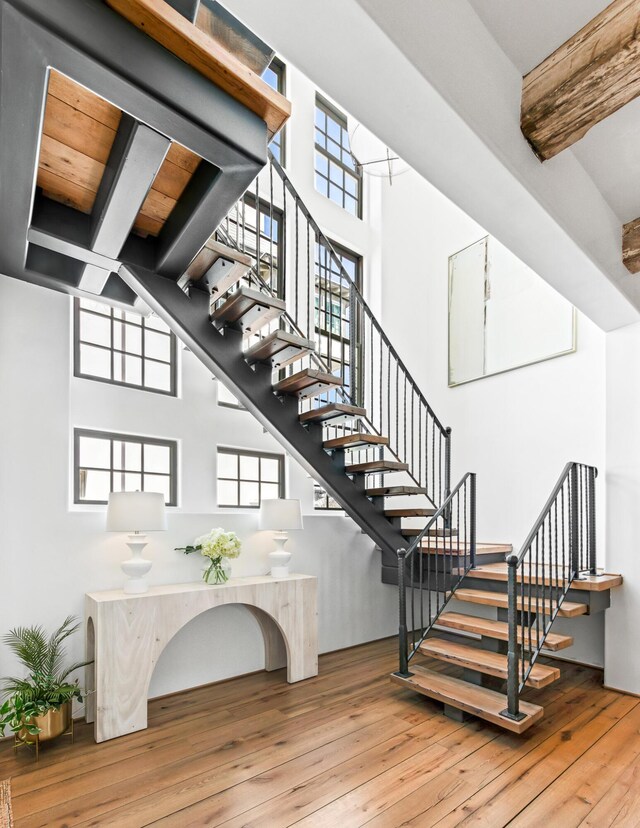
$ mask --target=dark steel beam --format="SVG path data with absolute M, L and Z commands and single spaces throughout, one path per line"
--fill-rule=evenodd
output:
M 96 252 L 114 258 L 118 256 L 170 147 L 172 141 L 128 115 L 123 113 L 98 191 L 92 213 L 92 237 L 90 247 Z
M 188 266 L 227 214 L 232 205 L 243 195 L 259 171 L 259 167 L 242 169 L 234 172 L 224 172 L 208 164 L 201 163 L 162 229 L 158 239 L 158 255 L 155 270 L 163 275 L 178 279 L 186 270 Z
M 155 261 L 155 240 L 151 237 L 144 239 L 133 235 L 129 237 L 118 258 L 100 255 L 90 249 L 92 217 L 43 196 L 40 192 L 36 192 L 31 223 L 27 236 L 29 241 L 68 256 L 109 271 L 117 272 L 122 260 L 144 267 L 152 268 Z M 2 152 L 0 148 L 0 165 L 2 158 Z
M 98 189 L 91 217 L 91 250 L 99 254 L 110 257 L 118 257 L 171 144 L 169 139 L 137 121 L 124 112 Z M 106 269 L 94 264 L 87 264 L 79 287 L 100 295 L 112 270 L 117 271 L 118 267 Z
M 228 388 L 240 401 L 283 445 L 306 470 L 335 498 L 344 506 L 346 512 L 383 548 L 394 551 L 406 545 L 406 541 L 364 494 L 358 491 L 352 481 L 336 467 L 332 459 L 299 422 L 297 400 L 290 398 L 282 400 L 273 394 L 271 369 L 257 372 L 249 366 L 242 356 L 240 337 L 221 334 L 210 322 L 209 313 L 210 298 L 204 291 L 194 290 L 189 298 L 173 280 L 148 271 L 123 265 L 120 270 L 121 277 L 159 317 L 163 319 L 187 346 L 216 377 L 223 378 Z

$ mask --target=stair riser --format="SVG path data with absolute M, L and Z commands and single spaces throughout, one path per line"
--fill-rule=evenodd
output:
M 610 607 L 610 590 L 597 591 L 586 591 L 569 589 L 565 600 L 572 602 L 586 604 L 589 608 L 589 614 L 604 611 Z M 476 578 L 465 578 L 462 583 L 462 588 L 490 591 L 502 594 L 507 594 L 507 582 Z M 548 587 L 538 588 L 537 594 L 535 587 L 531 586 L 531 594 L 535 599 L 536 593 L 540 599 L 545 598 L 555 600 L 557 591 Z M 525 600 L 529 594 L 529 585 L 525 584 L 524 590 Z

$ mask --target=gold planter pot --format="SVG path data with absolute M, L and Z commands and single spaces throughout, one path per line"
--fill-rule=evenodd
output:
M 71 724 L 71 702 L 66 702 L 57 709 L 51 709 L 45 715 L 32 718 L 32 723 L 40 729 L 39 734 L 30 734 L 25 727 L 17 734 L 17 739 L 23 743 L 32 744 L 45 742 L 56 738 L 66 732 L 69 728 Z

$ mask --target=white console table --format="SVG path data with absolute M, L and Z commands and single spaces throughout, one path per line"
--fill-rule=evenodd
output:
M 287 681 L 293 683 L 318 674 L 317 617 L 317 578 L 295 574 L 282 578 L 263 576 L 230 579 L 227 583 L 215 586 L 198 583 L 157 586 L 142 594 L 126 594 L 121 590 L 90 593 L 85 596 L 87 658 L 95 661 L 86 671 L 87 694 L 86 701 L 86 719 L 94 724 L 95 740 L 100 742 L 146 728 L 149 683 L 160 654 L 174 635 L 193 618 L 212 608 L 227 604 L 244 604 L 258 621 L 264 638 L 266 670 L 272 670 L 287 666 Z

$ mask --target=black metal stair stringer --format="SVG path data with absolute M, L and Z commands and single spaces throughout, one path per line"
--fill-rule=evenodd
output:
M 300 423 L 297 401 L 279 398 L 272 392 L 271 371 L 256 371 L 243 359 L 237 336 L 226 336 L 211 324 L 209 316 L 210 296 L 206 293 L 195 289 L 189 296 L 171 279 L 138 267 L 122 264 L 119 274 L 123 280 L 170 328 L 215 375 L 224 379 L 230 390 L 240 401 L 307 471 L 339 502 L 350 517 L 383 549 L 394 553 L 407 542 L 398 531 L 333 461 L 331 457 Z

